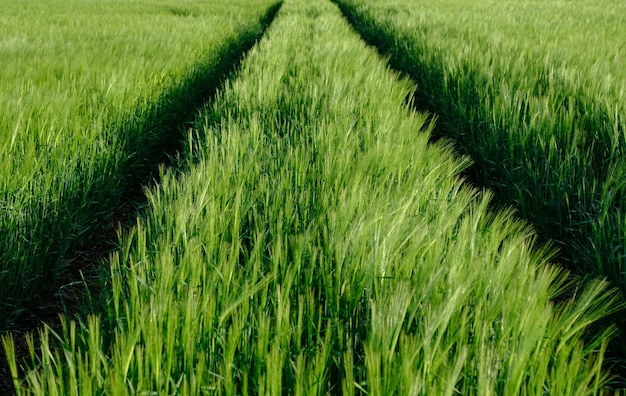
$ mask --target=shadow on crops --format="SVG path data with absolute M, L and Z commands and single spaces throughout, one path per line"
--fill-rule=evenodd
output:
M 159 167 L 178 165 L 175 158 L 182 150 L 187 138 L 187 130 L 203 105 L 212 98 L 230 75 L 235 73 L 246 54 L 261 37 L 283 4 L 279 1 L 267 10 L 261 19 L 262 27 L 261 31 L 250 28 L 221 46 L 217 53 L 200 63 L 190 72 L 185 80 L 163 92 L 156 102 L 111 126 L 109 147 L 118 149 L 117 162 L 96 161 L 96 169 L 82 169 L 78 163 L 72 183 L 62 192 L 63 206 L 60 210 L 51 210 L 46 202 L 29 202 L 29 214 L 35 218 L 37 226 L 13 237 L 8 243 L 16 243 L 17 238 L 23 240 L 19 257 L 4 257 L 0 251 L 0 259 L 12 261 L 4 264 L 5 272 L 0 271 L 0 334 L 10 332 L 20 339 L 25 332 L 33 330 L 43 322 L 51 323 L 55 327 L 60 313 L 69 314 L 86 313 L 97 309 L 101 286 L 99 276 L 103 269 L 98 266 L 117 247 L 117 229 L 132 227 L 145 204 L 144 187 L 158 183 Z M 0 394 L 11 393 L 12 387 L 4 354 L 0 351 Z M 36 263 L 30 272 L 20 271 L 19 262 Z M 23 340 L 16 340 L 18 353 L 26 355 L 27 349 Z
M 534 142 L 529 156 L 528 148 L 509 138 L 510 124 L 494 122 L 491 108 L 482 107 L 484 77 L 469 67 L 463 70 L 462 78 L 445 83 L 446 74 L 441 59 L 413 55 L 423 48 L 413 48 L 402 39 L 401 33 L 394 37 L 390 28 L 370 19 L 337 0 L 332 0 L 338 5 L 346 19 L 368 44 L 374 46 L 383 56 L 388 58 L 390 67 L 414 80 L 418 88 L 407 101 L 418 111 L 426 111 L 437 114 L 437 126 L 432 139 L 451 138 L 458 152 L 473 157 L 474 163 L 463 176 L 476 186 L 488 188 L 494 192 L 493 208 L 514 206 L 519 216 L 534 224 L 541 242 L 549 241 L 559 247 L 558 261 L 581 278 L 607 276 L 622 293 L 622 302 L 626 299 L 626 286 L 620 269 L 625 267 L 626 252 L 622 226 L 622 186 L 612 180 L 617 177 L 614 170 L 624 163 L 626 142 L 610 143 L 611 136 L 624 136 L 621 124 L 616 125 L 607 108 L 573 87 L 559 86 L 557 92 L 563 95 L 560 111 L 573 111 L 575 124 L 583 131 L 596 131 L 595 135 L 581 139 L 576 149 L 581 159 L 571 153 L 548 153 Z M 621 336 L 616 336 L 607 355 L 607 360 L 615 365 L 615 372 L 618 378 L 614 386 L 626 388 L 626 343 Z M 626 321 L 622 309 L 599 327 L 615 324 L 626 334 Z M 563 125 L 555 137 L 556 147 L 567 147 L 572 132 Z M 517 115 L 522 125 L 532 117 L 528 107 L 522 107 Z M 566 177 L 554 166 L 563 163 L 574 164 Z M 616 195 L 610 199 L 600 194 L 603 186 L 611 186 Z M 537 183 L 537 169 L 549 169 L 543 183 Z M 580 193 L 590 182 L 601 186 L 590 194 Z

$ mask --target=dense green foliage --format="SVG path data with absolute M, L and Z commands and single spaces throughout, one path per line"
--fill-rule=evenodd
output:
M 626 294 L 626 118 L 626 62 L 623 56 L 625 39 L 626 10 L 624 2 L 612 0 L 592 1 L 468 1 L 457 0 L 427 1 L 339 0 L 344 12 L 366 40 L 390 56 L 393 67 L 409 74 L 419 87 L 414 98 L 416 105 L 441 115 L 437 134 L 454 138 L 462 152 L 470 154 L 476 163 L 470 172 L 474 181 L 493 190 L 501 203 L 513 205 L 523 217 L 532 221 L 542 237 L 552 239 L 561 249 L 560 260 L 578 273 L 606 276 Z
M 74 259 L 78 250 L 88 248 L 129 190 L 144 181 L 185 137 L 178 129 L 180 124 L 191 119 L 201 99 L 217 85 L 221 77 L 262 32 L 265 17 L 276 0 L 244 0 L 215 2 L 193 1 L 106 0 L 100 1 L 10 1 L 0 0 L 0 187 L 0 330 L 6 330 L 21 311 L 31 309 L 58 287 L 57 279 Z
M 328 0 L 287 0 L 266 36 L 244 61 L 240 72 L 202 113 L 190 138 L 188 169 L 184 172 L 164 172 L 160 185 L 149 193 L 150 209 L 131 232 L 121 236 L 123 248 L 112 257 L 108 311 L 79 325 L 69 321 L 56 342 L 48 330 L 41 332 L 42 353 L 32 350 L 32 363 L 19 394 L 71 395 L 178 394 L 437 394 L 598 394 L 607 378 L 601 370 L 606 335 L 582 340 L 589 325 L 609 312 L 615 300 L 604 291 L 606 284 L 570 285 L 565 274 L 548 264 L 552 251 L 536 244 L 530 227 L 512 218 L 510 212 L 492 213 L 488 210 L 490 194 L 465 186 L 459 176 L 469 161 L 455 157 L 446 142 L 428 145 L 432 123 L 402 105 L 413 84 L 388 71 L 381 59 L 359 39 Z M 568 287 L 578 287 L 575 301 L 562 294 Z M 3 344 L 12 358 L 12 340 L 5 336 Z

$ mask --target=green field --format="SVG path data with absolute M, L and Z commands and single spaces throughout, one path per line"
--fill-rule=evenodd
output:
M 439 116 L 437 135 L 452 138 L 461 152 L 468 154 L 476 161 L 469 174 L 473 181 L 494 191 L 500 204 L 514 206 L 521 217 L 531 221 L 540 235 L 560 248 L 559 261 L 578 274 L 607 277 L 626 296 L 626 97 L 626 32 L 622 28 L 626 22 L 626 5 L 620 1 L 476 1 L 468 3 L 460 0 L 427 1 L 337 0 L 344 12 L 366 40 L 388 56 L 393 67 L 411 76 L 418 88 L 413 100 L 419 108 L 430 110 Z
M 464 97 L 471 83 L 444 75 L 440 97 L 413 72 L 420 70 L 437 81 L 436 69 L 412 56 L 414 47 L 476 78 L 525 98 L 525 89 L 516 74 L 485 77 L 474 53 L 445 41 L 462 26 L 465 37 L 485 37 L 490 29 L 502 30 L 501 45 L 556 54 L 558 46 L 536 47 L 513 38 L 504 14 L 491 16 L 501 27 L 471 19 L 453 21 L 416 1 L 399 4 L 374 0 L 344 0 L 338 7 L 329 0 L 285 0 L 266 33 L 222 84 L 223 69 L 234 62 L 271 20 L 278 2 L 255 0 L 213 2 L 140 0 L 128 2 L 83 2 L 67 5 L 57 26 L 45 11 L 12 4 L 12 42 L 29 33 L 39 37 L 42 52 L 48 41 L 24 28 L 23 19 L 41 17 L 42 30 L 69 29 L 84 54 L 60 56 L 58 48 L 35 56 L 50 61 L 22 74 L 13 56 L 14 75 L 5 85 L 22 94 L 6 97 L 6 125 L 32 125 L 4 138 L 7 159 L 21 152 L 29 160 L 24 175 L 6 165 L 6 185 L 25 183 L 24 208 L 40 208 L 41 217 L 22 216 L 73 234 L 73 241 L 44 239 L 53 232 L 43 227 L 30 252 L 19 259 L 54 279 L 64 262 L 108 216 L 130 185 L 145 183 L 167 156 L 178 154 L 174 167 L 161 166 L 132 228 L 120 228 L 116 247 L 103 265 L 101 296 L 91 315 L 63 318 L 59 331 L 46 327 L 27 337 L 27 353 L 16 349 L 16 338 L 8 331 L 1 340 L 17 395 L 265 394 L 558 395 L 610 394 L 616 385 L 605 356 L 616 328 L 597 325 L 619 309 L 619 293 L 605 280 L 574 277 L 554 262 L 562 257 L 539 225 L 522 220 L 490 190 L 472 187 L 464 178 L 483 165 L 480 157 L 454 140 L 441 139 L 441 131 L 474 124 L 482 109 L 445 101 L 448 96 Z M 554 96 L 546 96 L 524 109 L 545 126 Z M 523 159 L 556 173 L 551 152 L 538 150 Z M 77 37 L 89 19 L 101 23 L 94 35 L 111 35 L 111 48 L 101 37 L 92 41 Z M 407 66 L 412 80 L 391 70 L 386 60 L 363 41 L 365 37 L 387 52 L 394 67 Z M 449 113 L 424 113 L 413 108 L 430 100 L 447 104 Z M 20 295 L 18 282 L 0 300 L 24 304 L 39 297 Z M 487 18 L 486 0 L 468 8 L 450 6 L 445 12 L 473 12 Z M 63 225 L 70 212 L 85 219 L 81 234 Z M 30 96 L 35 79 L 48 88 L 49 98 Z M 36 263 L 49 255 L 38 248 L 56 252 L 57 267 Z M 620 91 L 613 85 L 605 84 L 607 107 Z M 498 195 L 511 180 L 498 178 L 492 190 Z M 96 211 L 107 188 L 116 197 Z M 69 175 L 64 188 L 56 190 L 61 168 Z M 557 90 L 571 83 L 548 81 L 545 90 Z M 46 33 L 50 47 L 68 43 Z M 121 56 L 113 44 L 134 46 Z M 54 210 L 67 196 L 74 206 Z M 481 106 L 492 97 L 475 96 Z M 104 60 L 86 62 L 86 53 Z M 578 166 L 601 166 L 571 159 Z M 111 176 L 101 177 L 101 169 L 111 169 Z M 49 113 L 36 110 L 49 102 Z M 503 113 L 491 110 L 497 123 Z M 483 50 L 493 64 L 497 58 Z
M 42 2 L 34 0 L 16 2 L 1 0 L 0 33 L 0 202 L 0 331 L 8 329 L 19 315 L 44 305 L 68 267 L 81 260 L 80 253 L 99 243 L 100 231 L 131 192 L 137 190 L 180 145 L 185 136 L 177 128 L 192 117 L 202 98 L 214 89 L 222 75 L 262 31 L 264 18 L 276 1 L 248 0 L 208 4 L 202 1 L 85 1 L 79 0 Z

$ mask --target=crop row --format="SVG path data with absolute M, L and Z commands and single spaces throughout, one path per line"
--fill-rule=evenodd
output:
M 456 157 L 446 142 L 428 144 L 433 125 L 427 117 L 402 105 L 413 84 L 388 70 L 382 60 L 349 27 L 336 7 L 326 0 L 286 0 L 265 37 L 247 56 L 239 73 L 203 111 L 190 134 L 199 138 L 187 148 L 189 161 L 185 171 L 163 173 L 160 184 L 149 192 L 149 209 L 134 229 L 122 237 L 122 249 L 111 258 L 107 311 L 78 323 L 68 321 L 57 338 L 48 330 L 41 331 L 42 352 L 34 350 L 25 378 L 17 379 L 17 361 L 10 359 L 20 394 L 72 395 L 109 394 L 373 394 L 586 394 L 599 392 L 608 378 L 601 368 L 607 335 L 584 338 L 590 324 L 609 313 L 614 300 L 601 281 L 577 286 L 568 283 L 566 274 L 548 264 L 553 251 L 537 244 L 529 226 L 512 218 L 510 211 L 494 213 L 488 209 L 491 195 L 465 186 L 460 176 L 469 160 Z M 12 338 L 2 338 L 9 358 L 13 356 Z M 562 294 L 571 287 L 578 287 L 576 301 Z
M 626 64 L 624 60 L 624 3 L 611 0 L 588 2 L 503 2 L 446 0 L 437 2 L 422 1 L 339 0 L 342 10 L 366 40 L 388 56 L 393 67 L 410 75 L 418 87 L 413 100 L 417 107 L 438 114 L 438 136 L 452 137 L 461 152 L 471 155 L 475 163 L 468 173 L 475 182 L 493 190 L 500 204 L 513 205 L 522 217 L 531 221 L 540 235 L 560 248 L 559 261 L 578 274 L 607 277 L 626 297 L 626 138 Z
M 0 331 L 10 329 L 16 318 L 40 305 L 61 286 L 58 281 L 68 267 L 78 262 L 77 252 L 90 250 L 93 244 L 104 244 L 99 238 L 118 206 L 156 171 L 158 164 L 168 160 L 185 137 L 178 128 L 193 117 L 202 100 L 215 88 L 224 74 L 261 33 L 277 2 L 257 0 L 214 2 L 189 1 L 182 4 L 177 1 L 25 1 L 15 2 L 1 0 L 0 5 L 0 122 Z

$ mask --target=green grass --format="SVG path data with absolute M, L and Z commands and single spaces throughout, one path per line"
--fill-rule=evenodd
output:
M 417 1 L 340 0 L 344 12 L 366 40 L 388 56 L 393 67 L 410 75 L 418 87 L 414 100 L 418 108 L 428 109 L 441 116 L 437 135 L 453 138 L 461 152 L 470 155 L 476 163 L 468 173 L 475 182 L 494 190 L 500 204 L 513 205 L 522 217 L 531 221 L 544 239 L 550 239 L 561 248 L 560 261 L 578 274 L 606 277 L 626 296 L 626 236 L 624 204 L 626 157 L 625 110 L 626 64 L 622 55 L 624 48 L 624 3 L 617 1 L 478 1 L 469 3 L 457 0 Z
M 606 283 L 570 284 L 565 273 L 549 264 L 554 251 L 537 243 L 528 225 L 512 218 L 510 211 L 491 213 L 488 208 L 491 194 L 465 186 L 459 175 L 470 163 L 444 142 L 428 145 L 432 124 L 402 104 L 413 84 L 389 71 L 379 57 L 359 39 L 328 1 L 287 0 L 264 38 L 250 53 L 238 74 L 199 117 L 189 143 L 190 162 L 185 172 L 163 172 L 160 185 L 148 193 L 150 208 L 132 231 L 121 236 L 122 249 L 112 256 L 107 311 L 77 324 L 69 321 L 58 338 L 48 330 L 40 332 L 41 352 L 33 350 L 25 377 L 17 378 L 17 362 L 11 361 L 19 394 L 73 395 L 106 394 L 375 394 L 599 394 L 608 378 L 601 368 L 608 335 L 587 336 L 588 327 L 611 311 L 616 296 L 605 291 Z M 11 337 L 2 338 L 8 357 L 13 357 Z M 569 299 L 565 293 L 576 291 L 576 299 Z
M 9 329 L 21 313 L 46 304 L 47 297 L 59 287 L 59 277 L 76 258 L 77 252 L 97 243 L 100 232 L 130 191 L 149 181 L 152 172 L 181 146 L 185 135 L 179 129 L 183 123 L 192 119 L 202 100 L 215 89 L 224 75 L 261 33 L 277 2 L 256 0 L 218 2 L 186 1 L 43 1 L 29 0 L 16 2 L 0 0 L 0 33 L 0 286 L 0 331 Z

